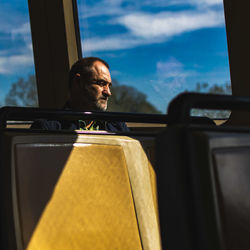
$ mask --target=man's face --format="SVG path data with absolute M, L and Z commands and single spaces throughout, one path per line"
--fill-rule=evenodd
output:
M 104 111 L 107 109 L 108 99 L 111 95 L 111 93 L 110 88 L 112 84 L 111 82 L 111 78 L 109 70 L 102 62 L 98 61 L 97 61 L 93 63 L 92 69 L 92 73 L 89 79 L 81 79 L 82 94 L 81 92 L 82 103 L 81 108 L 88 110 L 99 111 Z

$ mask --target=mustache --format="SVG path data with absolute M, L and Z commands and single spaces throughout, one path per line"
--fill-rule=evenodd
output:
M 101 95 L 103 96 L 99 97 L 100 100 L 108 100 L 109 99 L 108 96 Z

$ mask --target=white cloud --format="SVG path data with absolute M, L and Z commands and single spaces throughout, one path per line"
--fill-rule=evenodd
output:
M 84 1 L 79 2 L 78 7 L 80 19 L 83 19 L 91 17 L 107 15 L 110 16 L 115 16 L 128 14 L 133 12 L 140 11 L 144 6 L 157 7 L 180 6 L 184 5 L 189 6 L 195 9 L 202 9 L 211 7 L 216 6 L 223 6 L 223 0 L 143 0 L 145 1 L 137 0 L 104 0 L 95 2 L 95 4 L 86 4 L 86 0 L 82 0 Z
M 223 11 L 211 7 L 215 6 L 222 5 L 222 0 L 150 0 L 141 1 L 139 0 L 104 0 L 96 2 L 91 5 L 87 5 L 85 0 L 83 1 L 80 7 L 79 5 L 80 15 L 83 18 L 81 22 L 84 28 L 85 38 L 82 43 L 83 47 L 85 51 L 110 51 L 133 48 L 139 46 L 149 44 L 166 42 L 173 37 L 184 33 L 206 28 L 220 27 L 224 25 L 224 16 Z M 112 29 L 111 25 L 120 25 L 127 29 L 127 33 L 118 34 L 106 36 L 88 36 L 89 17 L 101 16 L 102 15 L 106 15 L 106 19 L 102 18 L 102 25 L 109 25 Z M 155 13 L 145 12 L 141 11 L 142 7 L 146 5 L 153 7 L 156 5 L 165 7 L 171 5 L 179 6 L 190 5 L 192 8 L 188 10 L 176 11 L 167 11 Z M 89 34 L 93 34 L 92 30 Z
M 129 34 L 125 34 L 127 35 L 118 35 L 106 37 L 95 37 L 87 39 L 82 40 L 82 45 L 83 51 L 110 51 L 126 49 L 133 48 L 137 46 L 148 44 L 152 43 L 161 42 L 161 40 L 149 39 L 139 38 Z
M 11 39 L 14 41 L 20 39 L 18 40 L 23 40 L 27 47 L 31 45 L 31 35 L 30 24 L 28 23 L 24 23 L 18 26 L 18 27 L 11 30 L 10 31 L 11 35 Z M 17 47 L 19 47 L 18 44 Z
M 18 53 L 13 54 L 8 51 L 0 51 L 0 74 L 15 74 L 22 71 L 27 69 L 27 67 L 34 65 L 32 50 L 31 51 L 30 46 L 29 46 L 22 51 Z
M 186 88 L 185 87 L 187 83 L 187 77 L 194 74 L 195 73 L 185 69 L 185 66 L 179 61 L 176 58 L 172 57 L 165 61 L 161 61 L 157 62 L 156 67 L 156 80 L 150 82 L 153 88 L 163 100 L 167 101 L 166 102 L 182 90 Z
M 22 69 L 29 66 L 33 65 L 33 60 L 32 56 L 24 54 L 19 54 L 21 55 L 4 56 L 0 57 L 0 74 L 11 74 L 16 73 Z
M 30 30 L 30 24 L 28 23 L 24 23 L 22 24 L 16 28 L 14 28 L 10 31 L 13 37 L 15 37 L 19 35 L 24 36 L 30 35 L 31 31 Z
M 135 13 L 123 16 L 112 20 L 112 24 L 119 24 L 125 26 L 129 31 L 125 34 L 118 34 L 106 37 L 95 37 L 84 39 L 82 42 L 82 46 L 85 51 L 110 51 L 133 48 L 138 46 L 156 43 L 160 43 L 165 42 L 174 36 L 204 28 L 221 27 L 224 23 L 224 18 L 223 13 L 211 10 L 206 12 L 191 11 L 173 12 L 164 12 L 157 14 Z
M 18 24 L 9 24 L 8 29 L 4 29 L 0 30 L 4 33 L 3 36 L 10 41 L 10 46 L 5 47 L 4 49 L 0 50 L 0 74 L 18 74 L 28 70 L 26 69 L 34 65 L 33 58 L 33 50 L 31 40 L 30 26 L 29 22 L 22 22 Z
M 123 4 L 124 0 L 106 0 L 98 1 L 94 4 L 90 5 L 88 3 L 87 5 L 85 0 L 79 2 L 78 6 L 79 14 L 80 19 L 83 19 L 91 17 L 107 15 L 111 16 L 116 15 L 120 15 L 125 13 L 125 9 L 122 6 L 122 2 Z
M 205 12 L 189 11 L 173 12 L 164 12 L 157 14 L 134 13 L 121 17 L 117 19 L 117 23 L 123 25 L 133 34 L 139 37 L 149 38 L 165 36 L 166 37 L 170 37 L 175 35 L 179 35 L 185 32 L 188 32 L 204 28 L 208 28 L 222 26 L 224 23 L 224 18 L 223 13 L 215 11 L 211 11 Z
M 185 2 L 190 4 L 197 5 L 206 5 L 210 6 L 215 5 L 221 5 L 223 4 L 223 0 L 186 0 Z
M 157 73 L 158 77 L 166 79 L 166 78 L 179 77 L 186 77 L 187 75 L 188 74 L 183 71 L 184 65 L 173 57 L 172 57 L 167 61 L 161 62 L 163 61 L 157 62 L 156 69 L 157 67 Z
M 6 33 L 7 34 L 11 33 L 11 30 L 14 29 L 24 22 L 28 22 L 29 18 L 28 13 L 28 11 L 22 11 L 17 7 L 16 9 L 13 4 L 14 3 L 9 3 L 12 1 L 0 1 L 0 32 Z
M 210 6 L 217 5 L 221 5 L 223 4 L 223 0 L 170 0 L 166 1 L 162 0 L 158 0 L 158 2 L 165 2 L 170 5 L 183 5 L 183 4 L 187 5 L 191 5 L 198 6 L 203 5 L 203 6 L 205 5 Z M 152 0 L 148 1 L 152 3 Z

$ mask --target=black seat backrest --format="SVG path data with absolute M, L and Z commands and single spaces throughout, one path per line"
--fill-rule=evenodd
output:
M 240 250 L 250 249 L 249 227 L 250 223 L 250 132 L 221 131 L 217 130 L 211 131 L 192 128 L 182 128 L 168 128 L 159 138 L 157 142 L 157 172 L 160 220 L 162 233 L 163 249 L 193 249 L 206 250 L 213 249 Z
M 239 249 L 243 250 L 250 249 L 250 201 L 250 129 L 233 127 L 220 127 L 204 125 L 190 125 L 188 121 L 188 109 L 183 108 L 183 120 L 179 119 L 175 122 L 175 118 L 169 127 L 159 135 L 156 144 L 156 162 L 158 190 L 159 209 L 163 249 L 175 250 L 179 249 L 186 250 L 235 250 Z M 237 106 L 237 101 L 233 104 Z

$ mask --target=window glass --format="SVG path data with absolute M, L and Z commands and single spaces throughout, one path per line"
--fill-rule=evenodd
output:
M 2 106 L 6 105 L 11 106 L 37 106 L 37 95 L 34 72 L 33 51 L 32 47 L 30 25 L 29 21 L 28 4 L 28 0 L 1 0 L 0 3 L 0 105 Z
M 165 113 L 169 101 L 179 93 L 185 91 L 230 93 L 230 81 L 226 37 L 223 4 L 223 0 L 111 0 L 78 0 L 78 10 L 83 53 L 84 56 L 97 56 L 107 61 L 110 65 L 112 77 L 115 84 L 113 90 L 116 99 L 112 101 L 110 109 L 115 110 L 137 112 L 147 112 L 154 113 L 158 111 Z

